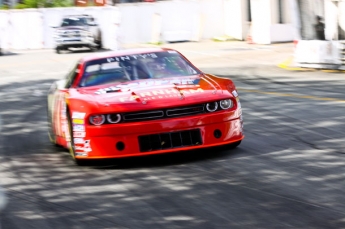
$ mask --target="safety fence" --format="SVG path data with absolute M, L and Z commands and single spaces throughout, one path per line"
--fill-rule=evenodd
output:
M 138 3 L 120 4 L 117 6 L 93 7 L 51 8 L 16 10 L 0 10 L 0 46 L 4 49 L 36 49 L 55 48 L 54 34 L 55 30 L 52 26 L 57 26 L 61 24 L 62 17 L 66 15 L 88 14 L 93 16 L 100 26 L 102 33 L 103 46 L 106 48 L 112 47 L 113 42 L 128 43 L 138 43 L 159 42 L 183 40 L 197 41 L 200 39 L 207 39 L 223 34 L 224 28 L 223 0 L 204 0 L 202 1 L 163 1 L 152 3 Z

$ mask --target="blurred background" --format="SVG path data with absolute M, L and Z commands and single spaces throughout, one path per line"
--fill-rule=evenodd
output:
M 158 0 L 120 0 L 116 1 L 94 0 L 36 0 L 8 1 L 2 0 L 0 14 L 0 46 L 3 50 L 42 49 L 51 49 L 55 47 L 54 35 L 55 31 L 52 27 L 60 24 L 63 17 L 67 15 L 88 14 L 95 18 L 102 32 L 103 48 L 108 49 L 118 42 L 117 47 L 123 47 L 128 44 L 139 43 L 159 44 L 172 42 L 189 41 L 196 42 L 204 40 L 228 41 L 233 40 L 266 45 L 287 42 L 294 42 L 297 48 L 291 52 L 295 57 L 295 61 L 301 66 L 306 63 L 335 65 L 331 68 L 340 68 L 344 61 L 345 18 L 345 2 L 332 0 Z
M 163 0 L 159 1 L 49 0 L 0 0 L 0 47 L 4 55 L 0 57 L 0 185 L 6 190 L 7 204 L 0 212 L 1 229 L 100 228 L 266 228 L 345 228 L 345 129 L 344 28 L 345 2 L 329 0 Z M 88 50 L 75 50 L 58 54 L 54 53 L 56 29 L 66 15 L 91 15 L 102 32 L 102 49 L 92 50 L 94 56 L 113 48 L 164 47 L 176 49 L 204 72 L 232 79 L 237 86 L 243 108 L 245 139 L 237 150 L 215 149 L 151 157 L 117 160 L 81 167 L 75 165 L 65 150 L 52 146 L 47 135 L 46 96 L 52 83 L 63 78 L 73 64 L 86 55 L 93 54 Z

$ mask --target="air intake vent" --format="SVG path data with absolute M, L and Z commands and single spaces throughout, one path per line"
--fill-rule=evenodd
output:
M 147 152 L 152 151 L 169 149 L 181 147 L 186 147 L 190 146 L 201 145 L 202 141 L 201 135 L 199 129 L 190 130 L 175 132 L 165 133 L 149 135 L 140 136 L 138 137 L 140 152 Z

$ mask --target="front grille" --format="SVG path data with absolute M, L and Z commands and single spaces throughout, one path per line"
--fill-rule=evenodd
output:
M 138 121 L 142 121 L 155 119 L 159 119 L 175 117 L 191 115 L 200 114 L 205 112 L 204 109 L 204 104 L 200 104 L 202 105 L 198 105 L 189 107 L 182 107 L 171 109 L 165 109 L 152 111 L 142 112 L 127 113 L 123 114 L 123 119 L 125 122 Z
M 172 109 L 169 109 L 166 111 L 166 115 L 169 116 L 179 116 L 183 115 L 198 114 L 203 112 L 204 110 L 204 106 L 202 105 L 198 105 L 200 106 L 188 107 Z
M 148 111 L 150 112 L 133 113 L 128 113 L 123 115 L 124 122 L 125 121 L 129 121 L 142 120 L 146 120 L 162 118 L 164 116 L 164 112 L 162 111 Z
M 70 39 L 66 40 L 63 40 L 63 42 L 79 42 L 82 40 L 78 39 Z
M 67 38 L 77 37 L 81 37 L 81 31 L 75 31 L 71 30 L 73 31 L 65 31 L 59 35 L 62 37 Z
M 199 129 L 190 130 L 175 132 L 156 134 L 139 136 L 138 138 L 140 150 L 140 152 L 147 152 L 152 151 L 169 149 L 181 147 L 185 147 L 197 145 L 201 145 L 202 141 L 201 134 Z
M 61 35 L 61 37 L 68 38 L 69 38 L 72 37 L 70 38 L 77 37 L 81 37 L 81 35 L 79 34 L 63 34 L 65 35 Z

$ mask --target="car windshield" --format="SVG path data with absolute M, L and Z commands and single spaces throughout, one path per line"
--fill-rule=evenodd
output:
M 69 17 L 71 18 L 64 18 L 62 23 L 61 26 L 61 27 L 72 26 L 83 26 L 87 25 L 87 19 L 85 18 Z
M 201 73 L 192 66 L 176 51 L 165 51 L 161 52 L 157 52 L 113 57 L 95 60 L 86 63 L 83 75 L 79 85 L 81 87 L 100 85 L 104 84 L 125 82 L 134 80 L 145 79 L 157 79 L 173 77 L 189 76 L 199 74 Z

